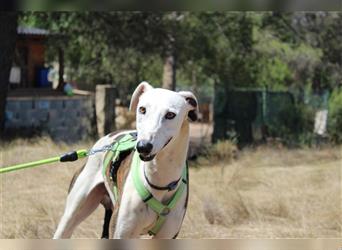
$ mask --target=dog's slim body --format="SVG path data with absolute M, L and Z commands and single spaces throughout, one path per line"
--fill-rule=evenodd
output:
M 177 189 L 171 191 L 154 189 L 150 184 L 161 187 L 180 179 L 186 164 L 186 159 L 189 142 L 189 123 L 188 118 L 195 120 L 198 109 L 197 100 L 191 92 L 177 92 L 161 89 L 155 89 L 145 82 L 141 82 L 133 94 L 130 109 L 136 111 L 137 135 L 137 150 L 141 159 L 139 167 L 140 177 L 145 186 L 156 199 L 165 204 L 170 200 Z M 158 216 L 141 198 L 135 188 L 132 178 L 132 172 L 129 168 L 130 160 L 125 161 L 121 164 L 128 164 L 127 172 L 118 177 L 124 179 L 119 186 L 121 197 L 120 201 L 115 200 L 108 181 L 102 174 L 102 169 L 105 152 L 91 155 L 86 164 L 77 177 L 73 181 L 67 200 L 65 210 L 54 236 L 54 238 L 70 238 L 76 226 L 95 210 L 101 202 L 105 207 L 106 211 L 116 209 L 117 213 L 112 218 L 111 224 L 110 237 L 117 238 L 137 238 L 141 235 L 147 233 L 155 223 Z M 176 205 L 169 213 L 163 225 L 153 238 L 172 238 L 176 236 L 180 229 L 186 210 L 186 201 L 188 193 L 187 187 Z M 92 148 L 99 148 L 112 143 L 122 132 L 115 135 L 109 135 L 102 138 Z M 180 180 L 176 185 L 180 186 Z M 105 222 L 106 228 L 109 223 Z

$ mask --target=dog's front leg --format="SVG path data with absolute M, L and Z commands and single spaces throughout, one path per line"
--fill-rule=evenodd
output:
M 180 198 L 177 204 L 171 211 L 167 216 L 167 218 L 162 226 L 155 236 L 152 238 L 157 239 L 168 239 L 177 238 L 178 234 L 180 231 L 186 211 L 185 202 L 186 204 L 187 194 L 186 195 L 187 190 L 186 189 L 183 194 L 183 197 Z
M 74 185 L 70 191 L 69 196 L 68 194 L 65 210 L 60 222 L 54 235 L 53 239 L 66 238 L 70 238 L 76 226 L 95 210 L 100 203 L 104 196 L 106 192 L 105 187 L 103 183 L 103 178 L 100 171 L 96 173 L 93 169 L 87 167 L 95 162 L 89 161 L 76 180 Z
M 145 203 L 141 199 L 134 187 L 132 180 L 129 175 L 127 179 L 122 198 L 118 214 L 116 224 L 114 221 L 115 227 L 113 238 L 117 239 L 124 238 L 138 238 L 146 227 L 150 224 L 147 223 L 152 223 L 154 218 L 149 212 L 147 207 Z
M 145 220 L 144 220 L 146 208 L 145 208 L 143 203 L 138 207 L 132 205 L 136 202 L 131 201 L 125 204 L 121 204 L 116 224 L 113 238 L 118 239 L 134 238 L 138 238 L 145 226 Z

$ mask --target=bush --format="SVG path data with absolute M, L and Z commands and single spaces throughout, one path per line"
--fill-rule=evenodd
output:
M 237 151 L 237 147 L 235 143 L 229 140 L 225 140 L 223 141 L 219 141 L 211 146 L 209 149 L 208 154 L 210 159 L 216 161 L 229 161 L 236 157 Z
M 333 92 L 329 100 L 329 104 L 328 125 L 328 131 L 331 141 L 335 143 L 342 143 L 342 89 L 338 89 Z
M 238 149 L 236 143 L 236 142 L 229 140 L 222 140 L 210 145 L 204 146 L 201 148 L 199 156 L 196 160 L 196 165 L 201 165 L 214 164 L 218 162 L 223 162 L 228 163 L 232 160 L 236 158 L 238 153 Z
M 269 126 L 269 135 L 272 137 L 277 137 L 282 139 L 285 144 L 289 145 L 306 144 L 304 145 L 310 144 L 313 137 L 313 133 L 315 112 L 313 108 L 307 105 L 297 103 L 296 105 L 290 105 L 280 111 L 273 121 Z

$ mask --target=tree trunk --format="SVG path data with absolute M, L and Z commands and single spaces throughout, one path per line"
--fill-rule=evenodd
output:
M 164 50 L 164 61 L 163 82 L 163 88 L 172 90 L 176 90 L 176 65 L 175 40 L 172 34 L 168 34 L 168 39 L 165 45 Z
M 198 96 L 199 88 L 197 78 L 197 71 L 195 67 L 195 65 L 193 65 L 192 72 L 191 71 L 192 82 L 191 80 L 192 84 L 192 92 L 196 95 L 194 96 Z
M 171 90 L 175 90 L 176 86 L 176 62 L 174 53 L 171 52 L 166 55 L 164 59 L 163 78 L 163 82 L 162 87 Z
M 17 28 L 17 24 L 18 14 L 15 12 L 0 12 L 0 54 L 1 52 L 0 61 L 0 138 L 3 134 L 5 122 L 5 111 L 7 95 L 9 83 L 9 78 L 14 52 L 16 40 Z
M 65 81 L 64 80 L 64 52 L 62 48 L 60 46 L 58 49 L 58 61 L 59 65 L 58 76 L 58 83 L 57 90 L 62 91 L 64 90 Z

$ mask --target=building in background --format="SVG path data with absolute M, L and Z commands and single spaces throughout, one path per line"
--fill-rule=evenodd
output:
M 43 29 L 28 27 L 19 27 L 17 29 L 17 37 L 14 58 L 10 76 L 10 94 L 14 94 L 12 92 L 22 92 L 28 92 L 28 89 L 47 88 L 51 89 L 53 83 L 49 80 L 48 76 L 50 68 L 47 65 L 45 58 L 47 47 L 47 43 L 48 39 L 55 39 L 61 36 L 56 34 L 52 34 L 48 31 Z M 63 52 L 61 48 L 56 48 L 56 54 L 58 58 L 58 63 L 59 71 L 57 80 L 59 84 L 63 85 L 63 79 L 62 74 L 64 71 Z
M 14 59 L 10 75 L 10 85 L 7 99 L 5 125 L 6 134 L 9 136 L 19 136 L 48 135 L 57 140 L 62 140 L 66 142 L 71 142 L 86 138 L 90 135 L 94 134 L 95 125 L 94 94 L 86 91 L 76 91 L 71 94 L 64 91 L 64 69 L 63 52 L 62 48 L 52 48 L 56 53 L 58 60 L 58 65 L 50 68 L 45 60 L 48 43 L 48 39 L 64 39 L 60 35 L 52 34 L 46 30 L 36 28 L 18 27 Z M 53 88 L 52 81 L 57 81 L 57 88 Z

